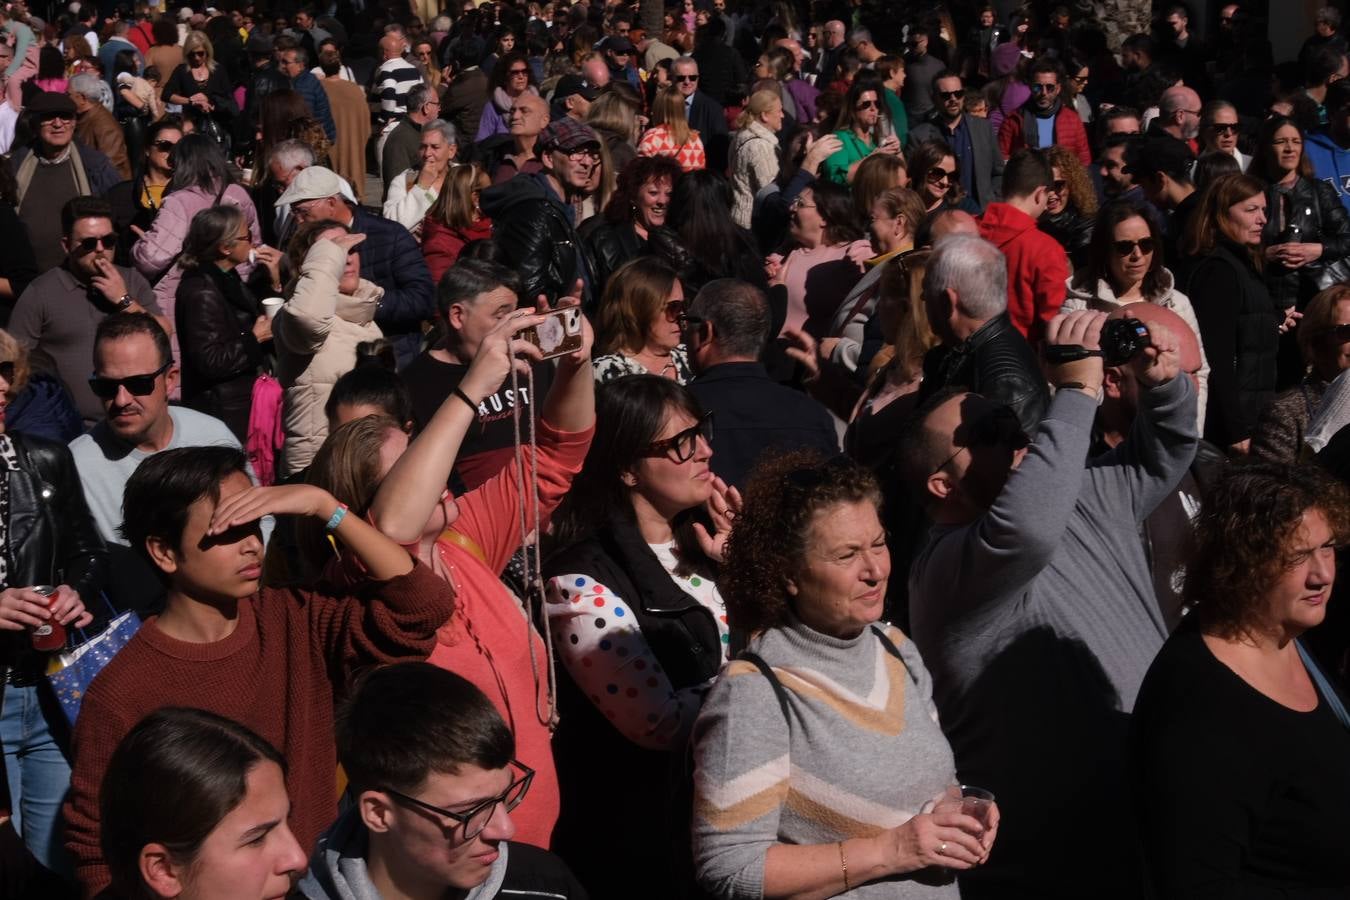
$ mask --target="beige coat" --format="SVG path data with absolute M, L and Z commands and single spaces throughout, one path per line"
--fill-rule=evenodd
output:
M 354 295 L 339 294 L 338 286 L 346 261 L 346 253 L 332 241 L 320 240 L 307 252 L 295 290 L 272 322 L 278 379 L 285 390 L 283 412 L 284 450 L 280 473 L 286 477 L 308 466 L 328 434 L 324 407 L 337 379 L 355 367 L 357 344 L 378 339 L 383 335 L 373 320 L 384 290 L 363 278 Z
M 732 218 L 735 223 L 744 228 L 751 227 L 754 200 L 757 193 L 776 178 L 779 172 L 778 140 L 768 127 L 757 121 L 751 121 L 746 127 L 735 132 L 730 153 L 733 195 Z

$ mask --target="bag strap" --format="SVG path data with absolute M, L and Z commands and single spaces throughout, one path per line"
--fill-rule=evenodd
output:
M 742 651 L 736 658 L 752 664 L 767 678 L 776 696 L 785 720 L 788 718 L 789 709 L 787 693 L 785 688 L 773 672 L 771 667 L 758 655 L 749 651 Z
M 1303 646 L 1300 641 L 1294 641 L 1300 656 L 1317 689 L 1342 725 L 1350 730 L 1350 715 L 1337 692 L 1325 675 L 1313 657 Z

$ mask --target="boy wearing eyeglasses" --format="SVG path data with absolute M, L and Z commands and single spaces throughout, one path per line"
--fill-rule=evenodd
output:
M 339 715 L 336 728 L 339 759 L 349 779 L 350 805 L 319 840 L 299 892 L 311 900 L 344 900 L 355 896 L 438 900 L 450 896 L 489 900 L 497 897 L 583 900 L 588 896 L 562 861 L 547 851 L 512 841 L 516 829 L 510 814 L 529 791 L 534 772 L 514 759 L 516 740 L 489 699 L 466 679 L 429 663 L 411 662 L 381 668 L 366 674 Z

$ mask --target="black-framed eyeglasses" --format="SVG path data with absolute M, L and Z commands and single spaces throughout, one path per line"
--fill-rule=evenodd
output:
M 713 414 L 707 411 L 696 424 L 668 438 L 652 442 L 641 455 L 647 457 L 656 457 L 667 456 L 675 462 L 682 463 L 689 461 L 696 452 L 699 437 L 710 445 L 713 433 Z
M 1067 187 L 1067 180 L 1054 180 L 1051 185 L 1051 192 L 1058 194 L 1063 194 Z
M 38 120 L 40 124 L 44 124 L 53 121 L 73 122 L 77 119 L 75 113 L 57 112 L 42 113 Z
M 581 147 L 569 150 L 560 150 L 557 152 L 562 152 L 571 160 L 575 162 L 579 161 L 583 158 L 600 159 L 602 155 L 598 144 L 588 144 Z
M 99 249 L 111 250 L 116 248 L 118 237 L 116 232 L 112 231 L 107 234 L 87 237 L 74 243 L 74 249 L 81 254 L 87 254 Z
M 1335 339 L 1341 343 L 1350 342 L 1350 324 L 1338 324 L 1332 329 Z M 4 374 L 2 368 L 4 364 L 0 364 L 0 375 Z M 12 380 L 7 375 L 5 380 Z
M 1112 246 L 1117 255 L 1124 257 L 1132 255 L 1136 246 L 1142 255 L 1151 255 L 1155 250 L 1155 242 L 1151 236 L 1137 240 L 1120 240 L 1112 242 Z
M 936 94 L 937 98 L 944 101 L 950 99 L 958 98 L 964 95 L 964 89 L 956 89 L 958 90 L 944 91 L 937 91 Z
M 172 152 L 177 143 L 173 141 L 163 140 L 156 140 L 151 143 L 151 146 L 155 149 L 162 152 L 168 153 Z
M 855 109 L 862 110 L 874 109 L 878 107 L 877 101 L 873 100 L 864 100 L 856 104 Z
M 148 395 L 153 392 L 156 379 L 170 368 L 173 362 L 169 361 L 151 373 L 130 376 L 123 378 L 113 378 L 94 375 L 87 380 L 91 390 L 97 397 L 107 400 L 115 398 L 120 388 L 125 387 L 130 394 L 138 397 Z
M 925 180 L 930 183 L 935 184 L 949 181 L 957 177 L 957 172 L 954 170 L 947 170 L 939 166 L 935 166 L 925 174 Z
M 502 805 L 508 813 L 515 809 L 525 797 L 535 774 L 534 770 L 514 759 L 508 764 L 524 773 L 510 785 L 501 795 L 488 799 L 464 812 L 456 812 L 430 804 L 389 788 L 384 788 L 383 792 L 406 804 L 450 819 L 463 829 L 463 839 L 466 843 L 480 835 L 490 822 L 498 805 Z
M 1237 123 L 1210 123 L 1209 127 L 1215 134 L 1235 134 L 1239 127 Z
M 13 360 L 0 362 L 0 378 L 12 386 L 15 380 L 16 364 Z
M 529 72 L 528 68 L 523 68 L 519 69 L 514 69 L 508 70 L 508 76 L 528 76 Z
M 938 473 L 958 457 L 961 452 L 976 448 L 986 448 L 1001 445 L 1013 450 L 1021 449 L 1029 445 L 1029 439 L 1023 430 L 1015 413 L 1008 406 L 997 406 L 964 427 L 966 431 L 965 443 L 930 472 L 930 477 Z
M 688 83 L 697 83 L 700 77 L 696 74 L 693 75 L 676 75 L 672 76 L 672 81 L 679 83 L 681 82 Z

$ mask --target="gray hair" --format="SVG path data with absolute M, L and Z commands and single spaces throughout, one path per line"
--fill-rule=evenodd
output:
M 923 287 L 925 295 L 934 295 L 950 290 L 955 291 L 957 310 L 966 316 L 977 321 L 986 321 L 1007 310 L 1007 263 L 1002 253 L 994 245 L 979 237 L 966 234 L 951 234 L 938 240 L 929 259 Z
M 674 74 L 676 66 L 691 66 L 695 72 L 699 72 L 699 63 L 692 57 L 687 55 L 676 58 L 671 65 L 671 73 Z
M 101 101 L 102 97 L 100 85 L 104 83 L 103 79 L 98 75 L 86 72 L 72 76 L 69 80 L 67 88 L 68 92 L 79 94 L 91 101 Z
M 451 122 L 441 119 L 435 119 L 425 124 L 421 130 L 422 135 L 432 132 L 440 132 L 449 146 L 457 146 L 459 142 L 458 134 L 455 127 Z
M 424 82 L 419 82 L 410 89 L 407 95 L 406 104 L 406 109 L 420 111 L 423 106 L 435 95 L 435 88 Z
M 1333 28 L 1339 28 L 1341 24 L 1342 19 L 1340 11 L 1336 7 L 1330 6 L 1325 6 L 1318 9 L 1315 18 L 1315 23 L 1328 25 Z
M 267 163 L 279 162 L 288 169 L 305 168 L 315 165 L 316 159 L 313 148 L 305 142 L 295 139 L 288 139 L 279 142 L 272 147 Z
M 453 24 L 451 18 L 445 15 L 439 15 L 432 21 L 431 28 L 432 32 L 449 32 Z
M 856 28 L 848 35 L 848 43 L 852 46 L 862 43 L 875 44 L 871 32 L 865 28 Z

